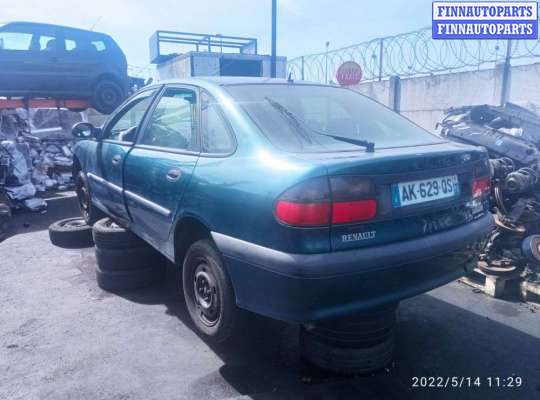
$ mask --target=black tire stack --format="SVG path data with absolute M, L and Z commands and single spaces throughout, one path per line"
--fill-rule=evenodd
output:
M 395 339 L 396 315 L 397 305 L 392 305 L 367 311 L 357 314 L 337 319 L 320 322 L 315 325 L 301 326 L 300 337 L 301 354 L 304 360 L 319 368 L 339 374 L 350 375 L 363 374 L 382 369 L 392 361 Z
M 96 275 L 98 286 L 105 290 L 115 292 L 131 290 L 149 286 L 160 281 L 164 274 L 165 260 L 159 253 L 130 231 L 122 227 L 110 219 L 106 218 L 96 222 L 93 227 L 92 233 L 95 246 L 96 259 L 97 263 L 96 270 Z

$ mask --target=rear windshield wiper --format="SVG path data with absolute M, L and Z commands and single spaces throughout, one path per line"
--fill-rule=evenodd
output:
M 302 122 L 297 119 L 292 112 L 291 112 L 284 106 L 280 103 L 269 98 L 270 97 L 265 97 L 265 100 L 273 107 L 292 122 L 296 129 L 300 132 L 304 133 L 305 138 L 310 142 L 309 135 L 306 135 L 307 131 L 302 125 Z M 316 130 L 310 129 L 310 131 L 320 135 L 332 138 L 336 140 L 355 145 L 365 147 L 367 152 L 374 152 L 375 148 L 375 143 L 366 140 L 356 139 L 321 132 Z

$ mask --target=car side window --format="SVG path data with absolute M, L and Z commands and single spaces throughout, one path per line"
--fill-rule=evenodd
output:
M 103 40 L 95 40 L 91 42 L 91 45 L 95 48 L 97 52 L 102 52 L 106 50 L 107 48 Z
M 58 46 L 58 42 L 56 38 L 51 36 L 45 35 L 40 35 L 38 40 L 37 43 L 39 43 L 39 50 L 42 51 L 54 52 L 58 49 L 57 44 Z
M 184 150 L 195 150 L 197 146 L 196 113 L 197 113 L 196 100 L 196 95 L 193 90 L 182 88 L 168 88 L 160 99 L 152 114 L 139 142 L 140 144 Z
M 33 35 L 31 33 L 19 32 L 0 32 L 0 50 L 29 51 L 31 44 Z
M 116 115 L 110 125 L 106 128 L 107 130 L 106 135 L 108 139 L 117 140 L 125 142 L 134 142 L 138 127 L 141 123 L 146 111 L 151 103 L 155 90 L 147 90 L 134 97 L 117 116 Z
M 215 101 L 216 100 L 204 91 L 201 97 L 201 134 L 203 153 L 226 154 L 233 152 L 235 146 L 235 142 L 233 137 L 221 111 L 219 104 Z
M 98 51 L 96 47 L 89 37 L 85 34 L 78 32 L 67 32 L 64 34 L 65 38 L 64 48 L 65 47 L 65 52 L 80 55 L 95 55 Z

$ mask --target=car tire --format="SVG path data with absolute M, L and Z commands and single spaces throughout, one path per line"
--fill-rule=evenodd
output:
M 100 210 L 92 204 L 90 191 L 88 183 L 85 174 L 81 171 L 79 171 L 75 179 L 75 189 L 77 197 L 79 207 L 82 217 L 90 227 L 97 221 L 104 218 L 105 214 Z
M 364 374 L 379 370 L 388 365 L 392 361 L 394 346 L 394 338 L 389 339 L 379 344 L 364 348 L 356 348 L 340 347 L 323 342 L 311 335 L 303 327 L 300 332 L 300 345 L 302 358 L 310 364 L 323 370 L 342 375 L 355 375 Z
M 92 103 L 92 107 L 99 112 L 103 114 L 110 114 L 125 100 L 125 93 L 121 86 L 115 81 L 111 79 L 103 79 L 98 81 L 93 90 Z
M 98 286 L 104 290 L 112 292 L 121 292 L 148 287 L 159 282 L 163 277 L 164 272 L 163 268 L 157 268 L 154 266 L 138 269 L 122 271 L 116 270 L 114 271 L 101 269 L 99 266 L 96 266 L 96 278 Z
M 93 246 L 92 229 L 83 218 L 68 218 L 55 222 L 49 226 L 49 235 L 51 243 L 59 247 L 71 249 L 76 248 L 84 248 Z
M 394 348 L 396 325 L 396 306 L 394 304 L 346 317 L 322 322 L 315 325 L 301 327 L 300 336 L 301 353 L 304 360 L 315 366 L 338 374 L 351 375 L 362 374 L 382 369 L 391 362 Z
M 136 248 L 115 249 L 101 248 L 96 246 L 95 251 L 97 265 L 103 270 L 111 271 L 122 270 L 129 270 L 144 269 L 148 267 L 153 267 L 157 268 L 163 266 L 165 262 L 163 258 L 159 253 L 146 244 L 145 246 Z
M 189 248 L 184 259 L 182 275 L 184 296 L 189 313 L 197 329 L 203 334 L 217 342 L 225 341 L 231 336 L 236 322 L 238 311 L 235 301 L 235 297 L 232 285 L 219 253 L 211 240 L 205 239 L 193 243 Z
M 140 247 L 149 248 L 149 246 L 141 239 L 129 230 L 121 226 L 113 220 L 109 218 L 104 218 L 94 223 L 92 232 L 94 241 L 96 247 L 103 250 L 108 249 L 114 250 L 125 249 L 131 249 Z

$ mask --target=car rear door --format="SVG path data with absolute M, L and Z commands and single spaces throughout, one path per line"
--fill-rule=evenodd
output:
M 87 94 L 91 93 L 92 83 L 98 75 L 99 64 L 105 61 L 103 55 L 91 41 L 92 37 L 90 33 L 72 30 L 67 30 L 63 32 L 63 46 L 61 54 L 61 65 L 65 72 L 65 83 L 66 90 L 80 92 Z
M 104 127 L 104 139 L 98 144 L 97 157 L 97 171 L 88 171 L 91 193 L 110 213 L 122 220 L 129 221 L 129 217 L 125 205 L 123 194 L 123 181 L 126 155 L 131 150 L 142 122 L 159 88 L 152 88 L 138 93 L 134 96 L 110 118 Z
M 199 110 L 197 89 L 189 86 L 174 86 L 166 87 L 147 118 L 136 144 L 130 152 L 126 160 L 125 170 L 125 197 L 128 210 L 133 222 L 132 229 L 149 242 L 159 245 L 168 239 L 173 220 L 178 206 L 190 181 L 200 153 L 198 121 Z

